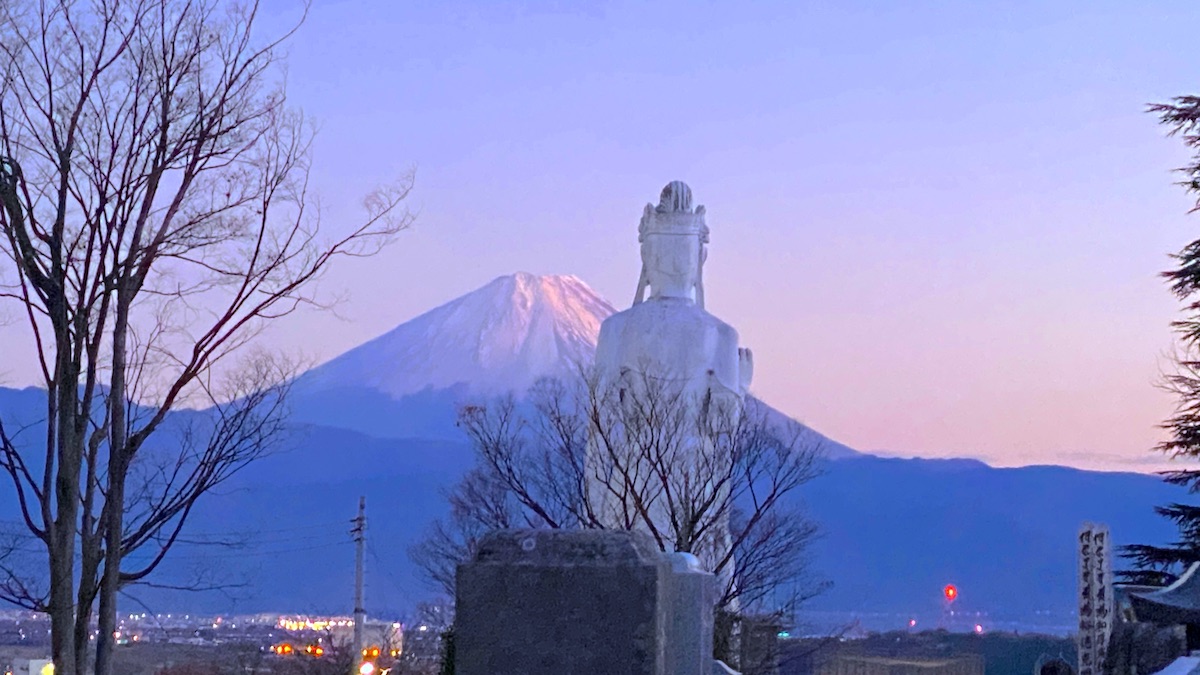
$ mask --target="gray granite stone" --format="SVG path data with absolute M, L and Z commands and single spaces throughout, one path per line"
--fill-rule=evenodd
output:
M 504 530 L 485 535 L 473 560 L 459 566 L 457 579 L 455 664 L 457 675 L 667 675 L 665 639 L 670 623 L 670 565 L 646 533 L 618 531 Z
M 667 609 L 669 616 L 666 650 L 667 672 L 673 675 L 707 675 L 711 670 L 713 650 L 713 609 L 715 602 L 715 580 L 713 575 L 704 571 L 696 557 L 686 553 L 673 553 L 668 556 L 670 563 L 669 603 Z

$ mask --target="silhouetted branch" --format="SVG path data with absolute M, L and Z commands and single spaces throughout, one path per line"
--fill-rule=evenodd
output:
M 439 592 L 453 597 L 455 565 L 470 557 L 480 537 L 489 530 L 512 527 L 641 529 L 650 532 L 663 550 L 697 553 L 723 581 L 719 606 L 753 608 L 795 606 L 823 588 L 808 578 L 807 555 L 817 529 L 788 498 L 819 473 L 820 438 L 799 424 L 772 416 L 757 400 L 728 410 L 711 402 L 704 410 L 686 395 L 676 380 L 646 376 L 617 393 L 581 373 L 577 380 L 539 381 L 523 400 L 509 397 L 462 407 L 458 422 L 476 449 L 477 466 L 448 493 L 451 517 L 436 523 L 409 554 Z
M 411 173 L 368 194 L 360 222 L 324 228 L 310 191 L 312 125 L 288 103 L 282 70 L 283 46 L 304 19 L 272 38 L 256 28 L 259 4 L 212 0 L 97 0 L 93 2 L 17 0 L 0 4 L 0 257 L 0 299 L 17 305 L 27 325 L 47 396 L 43 443 L 18 442 L 0 426 L 0 469 L 14 486 L 27 529 L 39 539 L 47 556 L 53 657 L 61 675 L 86 671 L 93 610 L 97 610 L 96 674 L 110 675 L 117 591 L 152 574 L 179 539 L 198 500 L 280 442 L 289 365 L 260 356 L 240 364 L 233 360 L 270 322 L 303 307 L 326 307 L 314 284 L 333 261 L 375 254 L 412 222 L 402 205 L 411 187 Z M 209 408 L 205 414 L 171 414 L 186 406 Z M 130 554 L 150 554 L 135 566 Z

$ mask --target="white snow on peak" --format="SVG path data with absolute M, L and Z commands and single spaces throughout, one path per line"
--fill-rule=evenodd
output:
M 575 275 L 541 276 L 522 272 L 498 278 L 478 289 L 427 312 L 305 373 L 296 384 L 307 392 L 346 387 L 367 387 L 398 398 L 427 389 L 443 389 L 462 384 L 474 393 L 498 393 L 506 391 L 523 391 L 541 377 L 570 373 L 577 364 L 592 362 L 601 322 L 616 310 Z

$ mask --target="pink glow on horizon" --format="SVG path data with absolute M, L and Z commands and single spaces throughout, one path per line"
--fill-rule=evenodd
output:
M 1151 453 L 1174 400 L 1155 386 L 1173 345 L 1169 325 L 1179 308 L 1157 276 L 1174 252 L 1200 231 L 1172 171 L 1186 153 L 1143 112 L 1145 103 L 1196 90 L 1198 5 L 1190 0 L 1157 3 L 1153 10 L 1118 0 L 898 5 L 881 9 L 878 2 L 713 4 L 616 2 L 489 4 L 318 0 L 289 54 L 290 99 L 320 121 L 314 178 L 331 226 L 350 221 L 370 187 L 415 164 L 417 225 L 383 256 L 335 268 L 323 285 L 351 293 L 334 316 L 302 312 L 268 333 L 272 343 L 324 361 L 430 308 L 514 271 L 577 275 L 619 308 L 628 307 L 637 279 L 637 222 L 642 207 L 668 180 L 685 179 L 708 210 L 712 241 L 706 275 L 708 309 L 738 328 L 756 358 L 755 391 L 771 404 L 855 449 L 931 457 L 975 456 L 1000 465 L 1047 463 L 1126 470 L 1157 469 L 1163 458 Z M 23 359 L 3 359 L 0 386 L 21 386 L 35 379 Z M 271 0 L 269 19 L 282 25 L 295 15 L 297 2 Z M 20 341 L 0 322 L 0 354 L 13 353 Z

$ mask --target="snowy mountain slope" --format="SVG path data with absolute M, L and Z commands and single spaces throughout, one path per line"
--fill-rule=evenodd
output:
M 541 276 L 519 273 L 498 278 L 485 286 L 438 307 L 302 375 L 295 384 L 301 394 L 359 386 L 397 400 L 427 390 L 462 388 L 477 395 L 526 390 L 539 377 L 568 374 L 577 364 L 590 362 L 601 323 L 615 308 L 575 276 Z
M 522 272 L 498 278 L 486 285 L 399 325 L 390 331 L 303 374 L 295 383 L 292 399 L 292 417 L 303 422 L 347 429 L 381 438 L 413 438 L 461 440 L 461 432 L 455 427 L 457 407 L 464 402 L 511 392 L 522 393 L 538 379 L 549 376 L 574 376 L 577 366 L 591 364 L 601 323 L 615 311 L 612 305 L 575 276 L 539 276 Z M 860 454 L 829 439 L 825 446 L 828 457 L 837 459 Z M 768 409 L 772 417 L 785 418 L 783 413 Z

